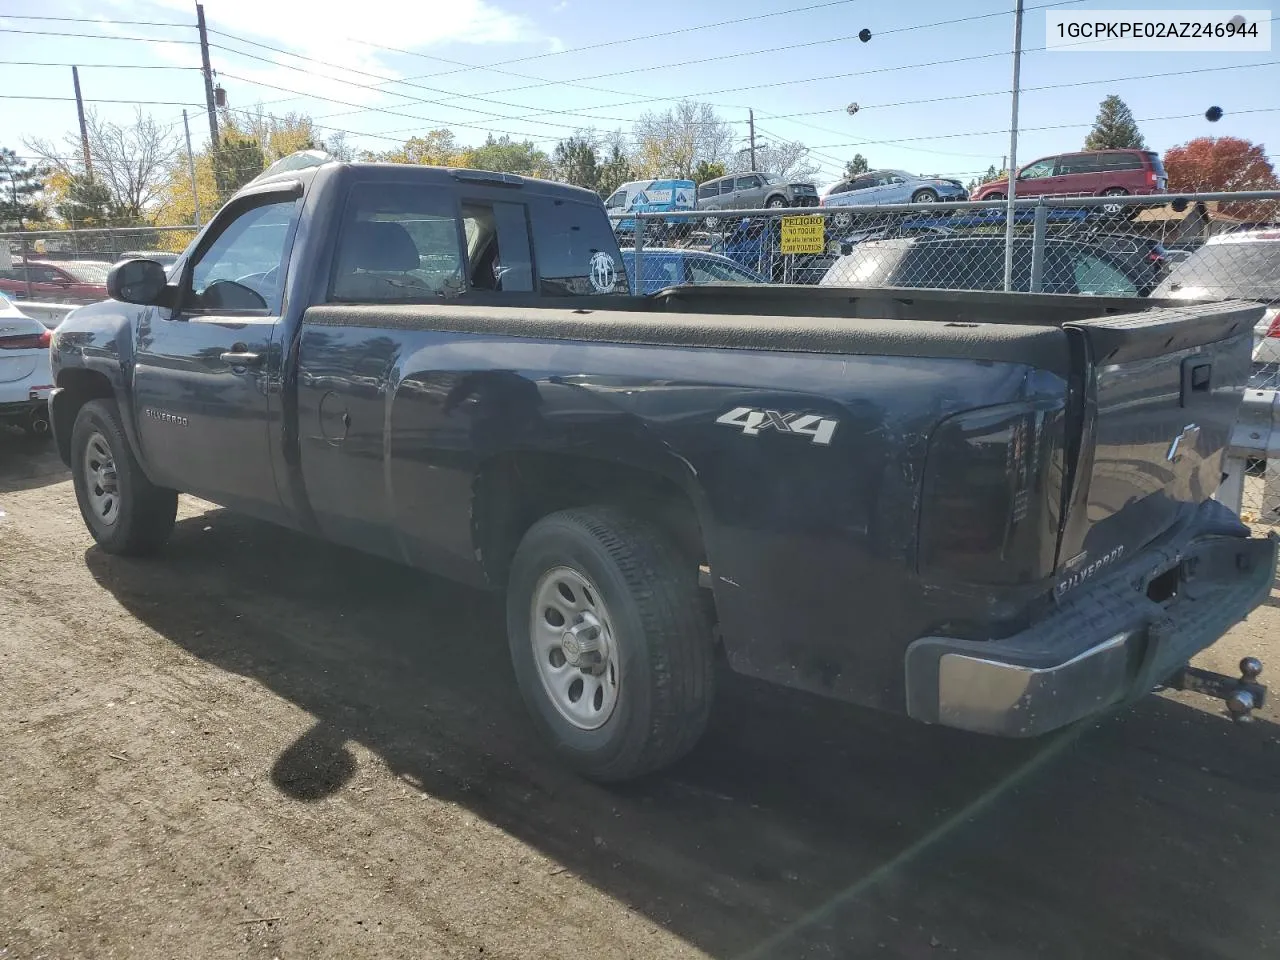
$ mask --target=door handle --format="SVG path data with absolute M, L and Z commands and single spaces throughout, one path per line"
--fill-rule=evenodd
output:
M 262 359 L 259 353 L 249 351 L 246 344 L 240 343 L 234 343 L 230 351 L 220 353 L 220 360 L 234 367 L 255 367 L 259 365 Z

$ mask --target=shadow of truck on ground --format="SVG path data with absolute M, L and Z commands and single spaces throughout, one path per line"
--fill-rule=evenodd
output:
M 1280 843 L 1277 729 L 1265 719 L 1244 730 L 1176 701 L 1153 697 L 1116 717 L 1039 742 L 1001 741 L 936 729 L 724 674 L 711 729 L 695 753 L 674 768 L 637 784 L 602 789 L 562 770 L 531 734 L 508 665 L 501 603 L 495 598 L 220 510 L 180 522 L 162 559 L 137 562 L 86 552 L 92 575 L 140 620 L 201 659 L 256 680 L 317 718 L 316 726 L 276 759 L 271 779 L 284 794 L 305 803 L 342 788 L 357 766 L 345 744 L 359 742 L 424 791 L 460 804 L 566 865 L 582 878 L 716 957 L 934 957 L 952 952 L 984 958 L 1213 957 L 1280 954 L 1280 877 L 1274 867 Z

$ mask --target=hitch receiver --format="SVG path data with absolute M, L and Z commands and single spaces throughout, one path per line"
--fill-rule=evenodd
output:
M 1184 667 L 1169 680 L 1166 686 L 1173 689 L 1194 691 L 1224 701 L 1233 720 L 1238 723 L 1251 723 L 1253 711 L 1265 704 L 1267 687 L 1256 681 L 1262 670 L 1261 661 L 1254 657 L 1245 657 L 1240 662 L 1241 677 L 1237 678 L 1189 666 Z

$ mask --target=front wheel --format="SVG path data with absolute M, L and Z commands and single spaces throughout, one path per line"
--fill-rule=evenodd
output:
M 524 537 L 513 559 L 507 594 L 507 627 L 513 665 L 521 694 L 537 727 L 564 761 L 585 776 L 604 782 L 635 778 L 675 761 L 694 746 L 706 726 L 713 695 L 713 655 L 710 628 L 697 581 L 697 567 L 656 527 L 616 508 L 596 507 L 561 511 L 538 520 Z
M 177 492 L 152 485 L 134 456 L 126 435 L 118 407 L 114 400 L 99 399 L 87 402 L 77 413 L 71 436 L 72 479 L 82 516 L 91 534 L 103 550 L 111 554 L 142 555 L 154 552 L 164 543 L 171 531 L 176 517 Z
M 934 191 L 930 189 L 922 189 L 913 194 L 911 198 L 911 203 L 931 203 L 938 202 L 939 198 L 938 194 Z

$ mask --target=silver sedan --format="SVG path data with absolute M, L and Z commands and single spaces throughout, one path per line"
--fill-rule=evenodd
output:
M 928 203 L 942 201 L 963 201 L 968 199 L 968 193 L 959 181 L 947 178 L 918 176 L 901 170 L 881 170 L 868 172 L 838 182 L 825 189 L 820 196 L 820 204 L 825 207 L 853 206 L 904 203 Z M 839 227 L 841 220 L 851 221 L 851 216 L 838 214 L 833 218 Z

